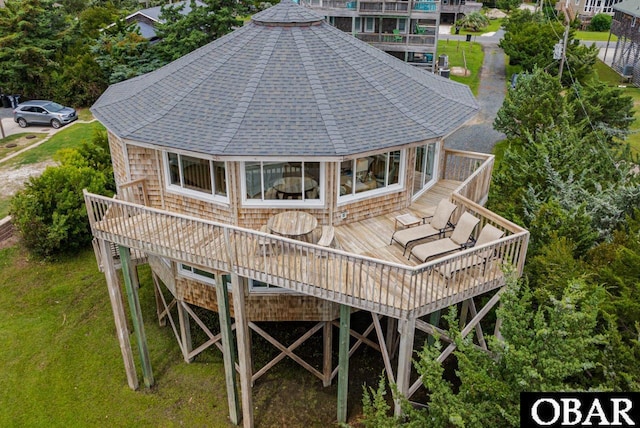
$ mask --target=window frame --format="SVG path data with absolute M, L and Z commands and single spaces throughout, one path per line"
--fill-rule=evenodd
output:
M 325 206 L 325 170 L 326 162 L 312 160 L 286 159 L 277 160 L 283 163 L 290 162 L 301 163 L 302 170 L 304 173 L 304 163 L 319 163 L 318 195 L 318 199 L 306 199 L 302 191 L 303 199 L 265 199 L 264 196 L 268 189 L 264 189 L 264 181 L 261 179 L 260 199 L 247 197 L 247 169 L 246 171 L 247 162 L 260 162 L 261 177 L 263 173 L 265 163 L 272 163 L 275 161 L 269 160 L 241 161 L 240 166 L 241 184 L 240 189 L 242 197 L 241 202 L 243 207 L 266 207 L 299 208 L 305 207 L 322 208 Z
M 337 203 L 338 206 L 357 201 L 396 192 L 403 190 L 405 186 L 406 162 L 406 149 L 399 149 L 384 152 L 374 153 L 350 159 L 346 159 L 343 161 L 351 161 L 355 163 L 357 169 L 357 160 L 379 155 L 384 154 L 389 154 L 395 152 L 400 152 L 398 179 L 398 183 L 388 184 L 384 186 L 355 193 L 353 187 L 350 194 L 341 195 L 341 162 L 338 162 L 338 166 L 336 169 L 336 181 Z M 386 168 L 385 182 L 388 181 L 389 165 L 387 163 Z
M 301 293 L 285 288 L 281 287 L 262 281 L 255 280 L 253 279 L 249 279 L 249 285 L 248 289 L 250 294 L 258 295 L 285 294 L 296 295 Z M 266 287 L 260 286 L 255 286 L 254 282 L 258 282 L 266 285 Z
M 169 192 L 188 196 L 193 198 L 219 202 L 229 204 L 229 193 L 228 166 L 226 161 L 216 161 L 209 158 L 201 157 L 176 151 L 170 151 L 163 151 L 164 175 L 166 190 Z M 209 165 L 209 171 L 211 182 L 211 193 L 196 190 L 185 187 L 183 170 L 181 158 L 183 155 L 192 158 L 207 161 Z M 216 162 L 222 163 L 224 167 L 225 190 L 226 196 L 216 194 L 215 167 Z M 178 156 L 178 172 L 180 179 L 180 185 L 172 183 L 171 178 L 170 162 L 169 155 L 173 154 Z
M 178 276 L 188 279 L 190 279 L 210 285 L 215 286 L 216 284 L 217 275 L 215 273 L 207 271 L 203 269 L 180 262 L 176 262 L 177 266 L 177 272 Z M 232 286 L 230 278 L 224 278 L 229 275 L 223 275 L 223 282 L 225 282 L 227 290 L 230 292 L 232 291 Z M 211 275 L 212 277 L 198 273 L 196 270 L 206 273 Z
M 424 148 L 425 158 L 428 153 L 428 146 L 432 145 L 434 146 L 432 172 L 430 180 L 422 184 L 420 189 L 414 193 L 412 192 L 412 199 L 415 199 L 419 197 L 430 188 L 437 182 L 439 168 L 440 150 L 441 145 L 437 142 L 433 142 L 414 147 L 415 152 L 416 150 L 416 162 L 417 160 L 417 152 L 419 148 Z M 423 160 L 423 165 L 427 168 L 427 164 L 426 160 L 427 159 Z M 425 171 L 421 171 L 421 173 L 425 174 Z M 414 171 L 415 169 L 415 161 L 414 163 Z M 415 182 L 414 187 L 415 189 Z

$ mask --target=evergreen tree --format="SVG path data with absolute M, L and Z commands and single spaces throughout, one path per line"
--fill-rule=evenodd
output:
M 157 35 L 162 41 L 155 46 L 156 54 L 162 61 L 169 62 L 175 60 L 200 47 L 230 32 L 242 23 L 237 17 L 241 7 L 239 3 L 234 0 L 205 0 L 205 6 L 198 6 L 194 0 L 190 0 L 190 12 L 186 15 L 179 13 L 184 9 L 184 5 L 178 7 L 169 5 L 163 8 L 160 16 L 161 22 L 157 28 Z
M 55 62 L 56 53 L 61 47 L 63 34 L 67 27 L 61 10 L 53 6 L 53 2 L 49 0 L 8 0 L 5 7 L 0 9 L 0 81 L 5 92 L 18 93 L 33 98 L 45 98 L 49 96 L 50 84 L 49 78 L 59 65 Z

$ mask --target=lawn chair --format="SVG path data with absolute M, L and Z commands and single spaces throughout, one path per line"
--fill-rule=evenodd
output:
M 395 241 L 403 247 L 403 257 L 408 247 L 415 242 L 429 238 L 434 236 L 443 237 L 446 231 L 453 228 L 453 224 L 450 221 L 451 216 L 456 208 L 456 205 L 443 198 L 437 206 L 433 216 L 423 218 L 423 221 L 431 217 L 431 222 L 422 225 L 401 230 L 394 232 L 391 238 L 390 245 Z
M 458 259 L 440 266 L 436 269 L 441 275 L 448 279 L 456 272 L 462 270 L 478 266 L 483 266 L 482 273 L 484 275 L 488 263 L 495 255 L 495 249 L 486 249 L 484 250 L 465 258 Z M 487 223 L 482 229 L 476 242 L 474 247 L 478 247 L 483 245 L 492 243 L 498 240 L 503 236 L 505 232 Z
M 409 258 L 413 255 L 421 262 L 425 262 L 430 258 L 443 255 L 455 251 L 466 248 L 473 244 L 472 233 L 480 220 L 467 212 L 463 213 L 453 231 L 451 237 L 441 239 L 423 244 L 417 245 L 412 248 Z

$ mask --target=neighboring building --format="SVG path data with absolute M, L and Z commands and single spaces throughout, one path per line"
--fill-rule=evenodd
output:
M 565 6 L 571 19 L 571 20 L 578 19 L 582 24 L 583 28 L 587 27 L 592 17 L 597 14 L 602 13 L 613 15 L 614 11 L 614 5 L 620 2 L 621 0 L 561 0 L 556 3 L 556 10 L 561 10 Z
M 494 156 L 444 149 L 443 138 L 477 114 L 478 106 L 468 87 L 411 66 L 329 25 L 320 14 L 287 1 L 256 14 L 245 26 L 153 72 L 110 86 L 91 109 L 107 130 L 118 191 L 116 199 L 86 193 L 85 197 L 99 265 L 105 272 L 129 385 L 136 389 L 138 382 L 116 268 L 122 268 L 142 361 L 145 385 L 154 383 L 131 264 L 149 262 L 153 275 L 159 321 L 171 323 L 186 361 L 215 344 L 224 354 L 231 422 L 239 422 L 237 390 L 242 393 L 242 418 L 252 427 L 251 385 L 282 358 L 290 357 L 328 386 L 338 376 L 338 421 L 345 422 L 349 355 L 362 343 L 381 352 L 387 374 L 406 397 L 411 397 L 421 382 L 410 383 L 416 330 L 434 335 L 440 332 L 423 317 L 460 302 L 465 335 L 472 333 L 484 344 L 479 322 L 498 301 L 505 279 L 501 266 L 508 265 L 521 275 L 528 243 L 529 232 L 485 209 Z M 480 221 L 478 228 L 497 228 L 504 237 L 424 263 L 408 260 L 400 246 L 389 241 L 398 223 L 419 224 L 443 198 L 456 206 L 451 223 L 470 213 Z M 269 321 L 307 321 L 310 329 L 294 343 L 279 344 L 269 333 Z M 261 368 L 253 368 L 250 334 L 263 336 L 282 353 Z M 295 354 L 295 348 L 316 333 L 323 335 L 320 361 L 306 362 Z M 219 331 L 201 321 L 189 305 L 219 312 Z M 372 318 L 366 331 L 349 328 L 352 311 Z M 190 320 L 195 320 L 211 340 L 201 344 L 192 344 Z M 334 325 L 339 325 L 339 361 L 336 368 L 332 350 Z M 486 307 L 476 310 L 474 296 L 486 295 Z M 236 341 L 232 337 L 229 315 L 234 317 Z M 450 344 L 443 352 L 442 360 L 455 349 Z M 233 355 L 237 345 L 237 370 Z
M 440 21 L 451 23 L 469 13 L 481 9 L 483 3 L 461 0 L 447 0 L 441 1 L 427 0 L 300 0 L 300 3 L 324 15 L 330 24 L 402 60 L 432 71 L 436 71 L 436 54 Z
M 622 75 L 630 79 L 635 86 L 640 86 L 640 70 L 637 65 L 640 58 L 640 0 L 626 0 L 614 6 L 615 12 L 613 19 L 611 30 L 611 34 L 615 35 L 619 38 L 615 43 L 614 54 L 612 62 L 612 68 Z
M 157 40 L 156 29 L 157 24 L 161 22 L 160 17 L 162 7 L 173 7 L 178 8 L 184 6 L 180 13 L 185 16 L 191 12 L 191 1 L 179 1 L 181 2 L 170 3 L 163 6 L 158 6 L 140 10 L 129 15 L 125 19 L 126 23 L 130 24 L 135 22 L 140 30 L 140 34 L 145 38 L 152 42 Z M 198 8 L 206 5 L 200 1 L 196 0 L 195 4 Z

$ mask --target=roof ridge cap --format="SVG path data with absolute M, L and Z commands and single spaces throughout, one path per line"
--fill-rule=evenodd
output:
M 303 67 L 307 76 L 314 99 L 321 115 L 323 124 L 336 153 L 344 153 L 348 150 L 343 137 L 338 127 L 321 80 L 318 73 L 307 45 L 298 28 L 292 28 L 292 32 L 293 38 L 301 58 Z

